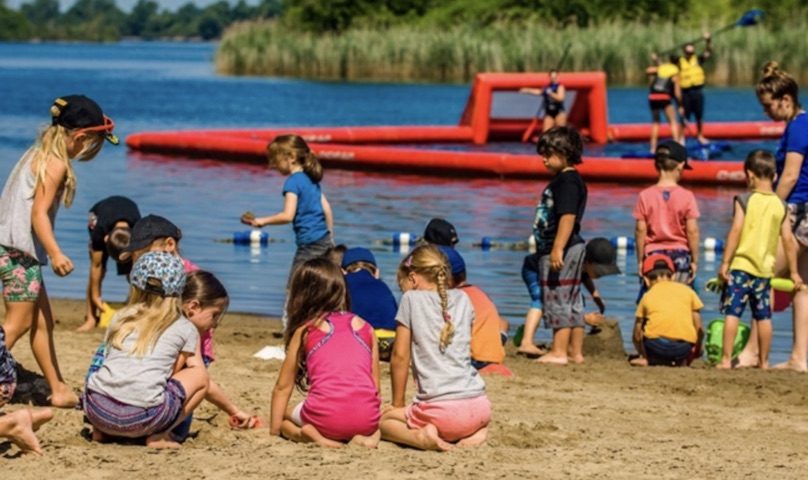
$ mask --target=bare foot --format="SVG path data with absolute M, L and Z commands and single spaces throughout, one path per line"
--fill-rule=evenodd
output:
M 75 331 L 81 333 L 91 332 L 95 329 L 97 324 L 94 318 L 91 317 L 86 319 L 84 323 L 78 327 Z
M 641 356 L 638 357 L 634 358 L 633 358 L 629 360 L 630 365 L 633 366 L 647 367 L 648 363 L 647 359 Z
M 340 448 L 344 446 L 342 443 L 325 437 L 311 424 L 305 424 L 301 429 L 301 433 L 304 437 L 310 441 L 318 444 L 324 447 L 331 448 Z
M 470 436 L 462 439 L 456 444 L 461 447 L 473 447 L 482 445 L 486 443 L 488 432 L 488 427 L 484 427 L 479 430 Z
M 758 355 L 746 355 L 742 352 L 737 358 L 735 368 L 753 368 L 758 366 L 759 360 Z
M 92 431 L 91 435 L 91 439 L 93 442 L 102 443 L 107 443 L 108 439 L 107 435 L 95 428 L 93 428 Z
M 800 363 L 793 360 L 794 359 L 790 359 L 786 362 L 778 364 L 773 367 L 775 369 L 786 370 L 791 370 L 803 373 L 808 372 L 808 368 L 804 363 Z
M 577 355 L 572 357 L 572 362 L 576 364 L 581 364 L 585 363 L 585 360 L 583 355 Z
M 568 365 L 568 360 L 567 356 L 559 356 L 549 353 L 542 356 L 536 360 L 537 363 L 559 365 Z
M 730 360 L 722 360 L 722 361 L 717 364 L 716 364 L 715 368 L 718 369 L 730 369 L 732 368 L 732 364 Z
M 381 437 L 381 433 L 379 429 L 370 436 L 357 435 L 353 437 L 349 443 L 352 445 L 358 445 L 366 448 L 373 449 L 377 448 Z
M 163 433 L 152 435 L 146 438 L 146 446 L 150 448 L 159 449 L 176 449 L 181 448 L 181 444 L 173 440 L 169 432 L 163 432 Z
M 522 344 L 517 350 L 517 354 L 525 356 L 531 358 L 537 358 L 548 353 L 545 349 L 540 348 L 534 344 L 529 343 L 527 344 Z
M 7 433 L 7 437 L 25 453 L 34 453 L 38 455 L 42 455 L 42 450 L 38 440 L 34 432 L 34 425 L 33 414 L 31 410 L 23 409 L 11 413 L 6 415 L 5 419 L 11 423 L 11 427 Z
M 58 408 L 74 408 L 78 403 L 78 397 L 69 386 L 64 383 L 61 383 L 52 388 L 52 393 L 49 399 L 52 406 Z
M 432 424 L 428 424 L 416 432 L 416 438 L 418 439 L 419 445 L 422 449 L 427 450 L 447 451 L 452 450 L 454 446 L 440 438 L 436 427 Z
M 767 362 L 765 362 L 758 365 L 758 368 L 762 370 L 768 370 L 769 368 L 769 363 Z

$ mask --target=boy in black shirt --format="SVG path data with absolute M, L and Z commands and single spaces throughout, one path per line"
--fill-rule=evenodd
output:
M 107 259 L 111 256 L 116 262 L 118 275 L 128 275 L 132 264 L 131 259 L 124 261 L 119 260 L 120 253 L 129 245 L 132 227 L 141 217 L 138 207 L 131 199 L 121 196 L 110 196 L 96 203 L 89 211 L 88 230 L 90 237 L 89 251 L 90 257 L 90 271 L 87 292 L 87 309 L 85 321 L 76 331 L 89 331 L 95 328 L 103 311 L 106 307 L 102 297 L 102 282 L 106 272 Z
M 545 133 L 539 142 L 537 151 L 543 158 L 545 166 L 554 176 L 545 189 L 537 206 L 533 230 L 536 241 L 545 327 L 553 329 L 553 344 L 550 352 L 538 359 L 539 363 L 567 364 L 569 360 L 581 364 L 584 360 L 582 351 L 585 325 L 581 278 L 585 254 L 585 243 L 579 233 L 581 219 L 584 213 L 587 196 L 587 187 L 574 165 L 582 163 L 583 142 L 577 131 L 570 127 L 556 127 Z

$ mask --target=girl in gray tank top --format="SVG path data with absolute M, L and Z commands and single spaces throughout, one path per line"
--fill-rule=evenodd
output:
M 53 318 L 42 280 L 41 265 L 47 265 L 49 258 L 53 271 L 61 277 L 73 271 L 73 263 L 62 251 L 54 235 L 54 220 L 60 202 L 69 208 L 74 198 L 76 183 L 71 160 L 90 160 L 98 154 L 105 140 L 117 145 L 118 140 L 112 133 L 114 124 L 94 101 L 80 94 L 57 98 L 51 107 L 51 124 L 40 133 L 34 145 L 27 150 L 12 171 L 6 182 L 0 197 L 0 278 L 3 282 L 6 311 L 4 325 L 9 350 L 26 331 L 31 331 L 33 352 L 52 391 L 50 401 L 53 406 L 71 408 L 79 401 L 72 390 L 63 380 L 54 354 L 53 337 Z M 38 341 L 41 336 L 45 336 L 48 342 Z

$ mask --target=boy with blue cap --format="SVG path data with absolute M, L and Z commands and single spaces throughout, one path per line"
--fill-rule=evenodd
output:
M 379 272 L 374 255 L 370 250 L 360 247 L 346 249 L 341 263 L 350 300 L 351 311 L 369 323 L 373 327 L 379 342 L 379 352 L 381 360 L 388 360 L 392 349 L 396 326 L 395 317 L 398 309 L 396 301 L 391 290 L 379 277 Z

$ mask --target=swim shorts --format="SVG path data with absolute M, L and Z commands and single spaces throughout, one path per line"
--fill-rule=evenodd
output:
M 803 247 L 808 247 L 808 204 L 793 204 L 789 203 L 787 206 L 787 212 L 789 221 L 792 227 L 793 232 L 796 239 Z
M 408 428 L 419 429 L 431 424 L 437 428 L 440 438 L 448 442 L 455 442 L 472 435 L 489 424 L 491 417 L 491 405 L 486 395 L 484 394 L 479 396 L 465 399 L 413 403 L 406 407 L 405 414 Z
M 693 348 L 693 344 L 680 340 L 672 340 L 660 337 L 655 339 L 643 338 L 643 345 L 649 366 L 684 366 Z
M 723 290 L 720 310 L 722 314 L 734 316 L 740 319 L 748 302 L 754 320 L 771 320 L 770 279 L 758 277 L 739 270 L 730 270 L 730 280 Z
M 42 276 L 41 267 L 38 261 L 29 255 L 17 249 L 0 245 L 0 278 L 3 284 L 3 298 L 9 302 L 37 302 L 42 285 Z
M 5 333 L 3 327 L 0 326 L 0 407 L 10 401 L 16 389 L 16 363 L 5 345 Z
M 181 383 L 173 378 L 168 380 L 162 404 L 147 408 L 125 404 L 105 395 L 89 390 L 84 393 L 84 410 L 88 419 L 93 426 L 105 434 L 130 438 L 139 438 L 163 432 L 174 426 L 182 413 L 183 405 L 186 399 L 186 393 Z
M 550 254 L 539 257 L 539 265 L 540 283 L 542 291 L 543 307 L 543 316 L 546 328 L 555 329 L 584 327 L 584 307 L 581 278 L 585 254 L 585 243 L 570 246 L 564 254 L 564 264 L 560 271 L 552 271 L 550 267 Z
M 698 123 L 703 119 L 704 103 L 704 97 L 702 87 L 691 87 L 693 88 L 682 89 L 682 105 L 684 109 L 684 117 L 687 121 L 693 116 Z
M 649 100 L 649 106 L 652 111 L 655 110 L 662 110 L 666 108 L 667 106 L 671 104 L 671 100 L 669 99 L 667 100 Z

